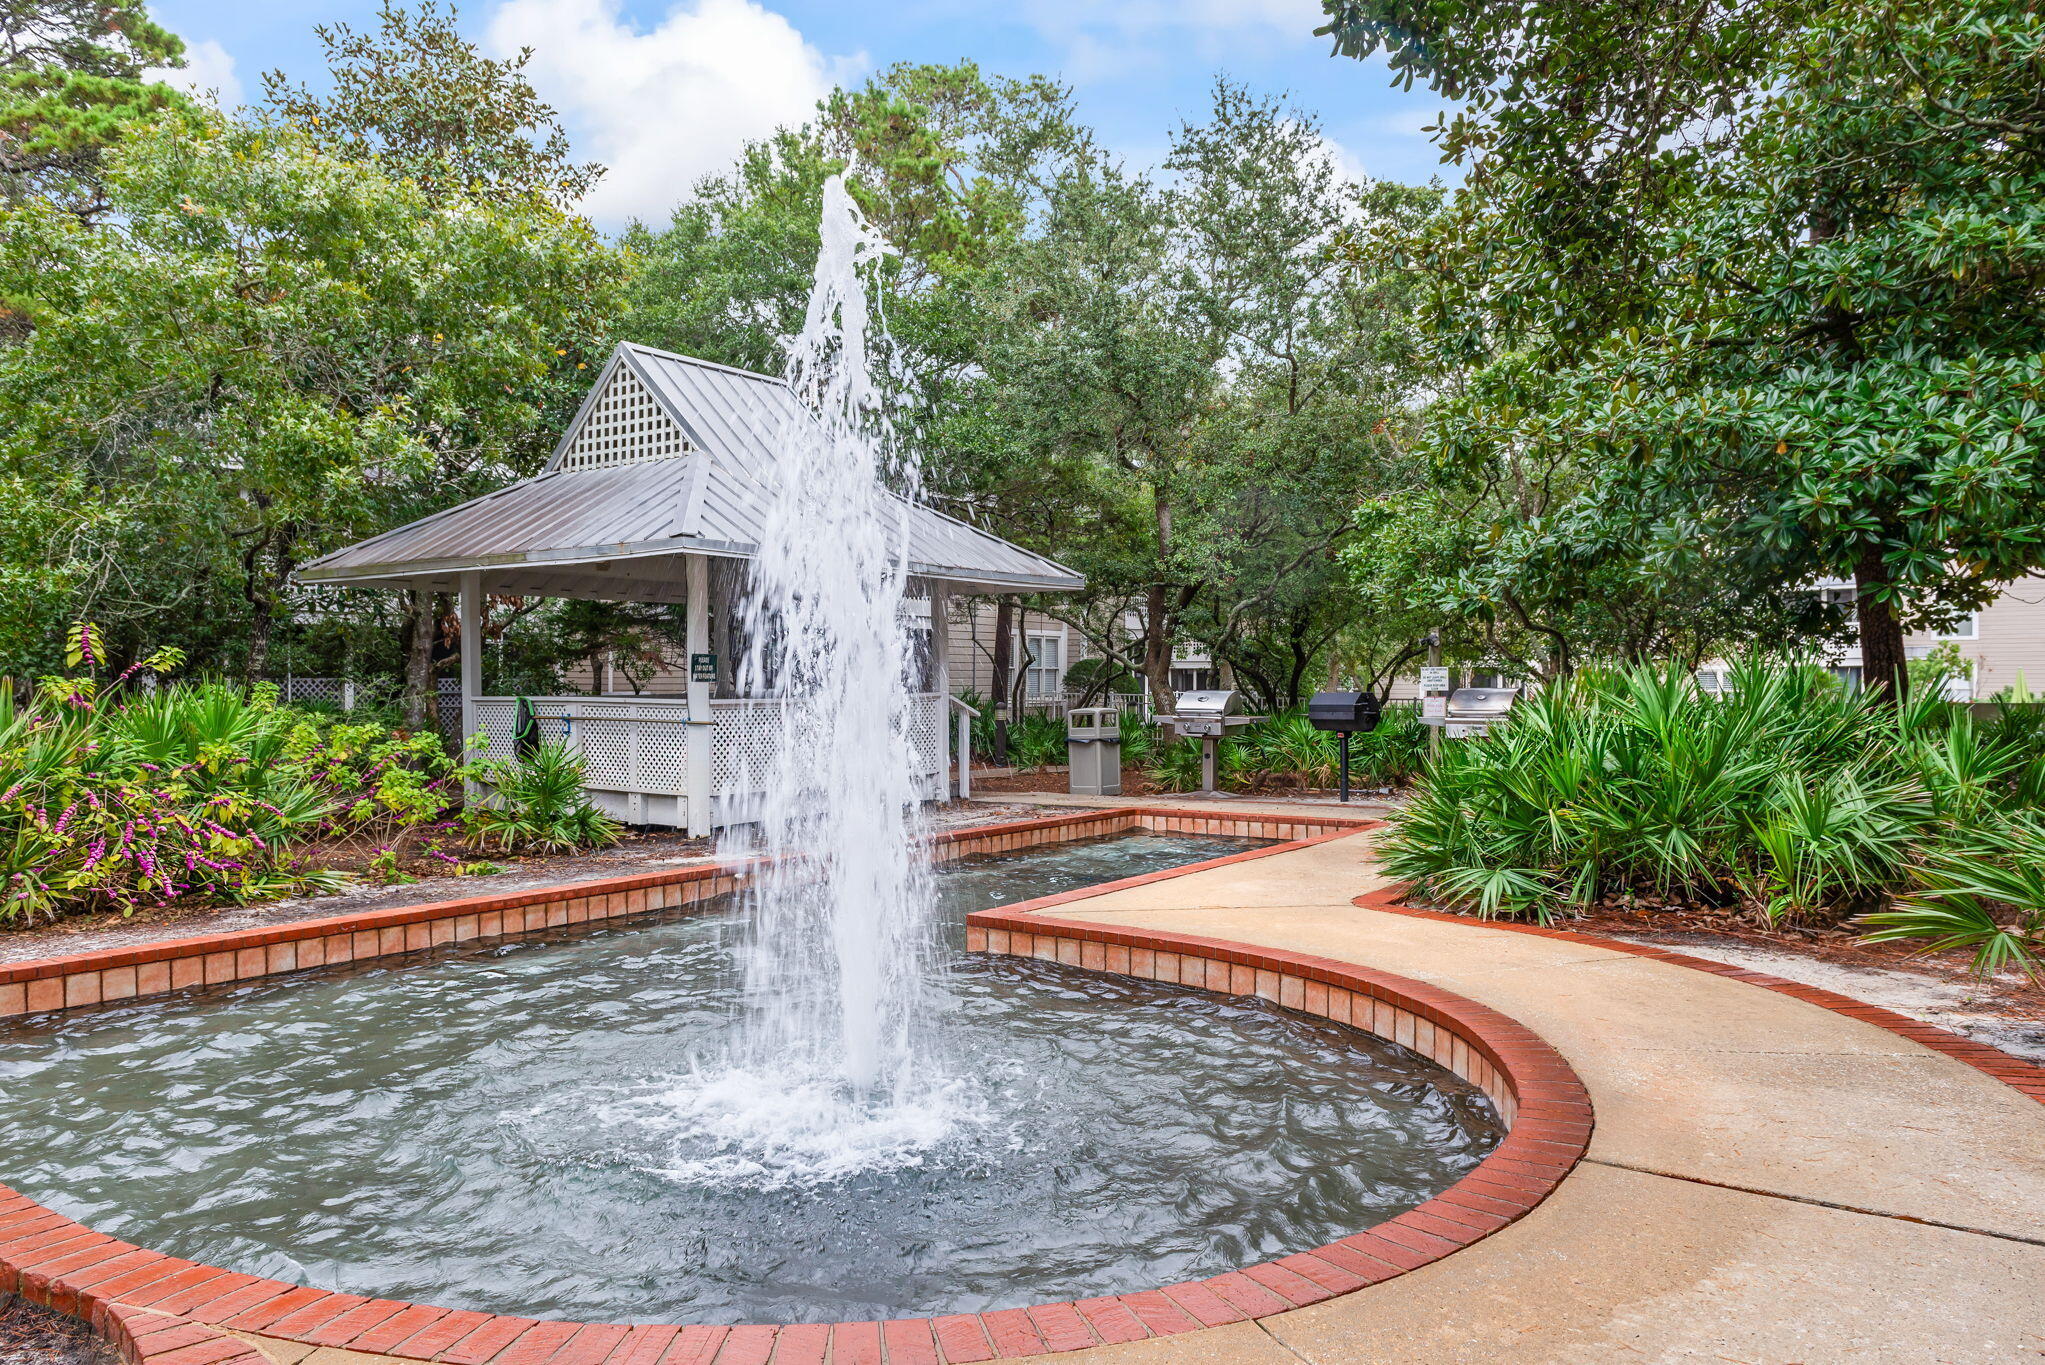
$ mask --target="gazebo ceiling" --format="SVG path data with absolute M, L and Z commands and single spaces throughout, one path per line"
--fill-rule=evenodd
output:
M 752 557 L 766 510 L 778 432 L 790 421 L 810 420 L 781 380 L 635 345 L 618 346 L 542 474 L 313 560 L 296 575 L 305 584 L 451 588 L 460 573 L 484 570 L 490 592 L 616 600 L 681 601 L 684 597 L 682 556 Z M 971 589 L 1069 592 L 1085 585 L 1083 577 L 1057 563 L 925 506 L 910 509 L 909 554 L 913 573 Z

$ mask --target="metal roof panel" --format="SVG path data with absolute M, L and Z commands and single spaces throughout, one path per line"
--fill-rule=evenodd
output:
M 524 564 L 571 564 L 683 552 L 752 555 L 769 502 L 781 432 L 789 422 L 811 420 L 781 380 L 644 347 L 621 345 L 601 372 L 598 388 L 627 363 L 689 435 L 693 449 L 681 455 L 585 469 L 559 469 L 560 458 L 593 408 L 594 388 L 543 474 L 316 559 L 300 570 L 305 581 L 346 583 Z M 1080 588 L 1085 580 L 1067 568 L 980 529 L 921 505 L 911 509 L 910 556 L 915 573 L 967 584 L 1059 591 Z

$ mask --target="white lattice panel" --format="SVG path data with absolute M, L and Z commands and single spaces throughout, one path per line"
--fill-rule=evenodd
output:
M 681 454 L 691 449 L 683 432 L 630 367 L 621 363 L 594 403 L 561 460 L 562 469 L 584 469 L 610 466 Z
M 911 741 L 915 751 L 922 759 L 921 771 L 926 774 L 943 771 L 945 764 L 945 741 L 946 697 L 936 694 L 924 694 L 911 699 L 910 708 Z
M 751 790 L 755 774 L 764 775 L 781 735 L 781 702 L 773 700 L 713 700 L 712 791 L 722 797 Z
M 288 703 L 311 702 L 340 702 L 346 693 L 343 679 L 316 677 L 287 677 L 280 688 L 280 699 Z
M 633 721 L 623 718 L 596 716 L 586 716 L 576 719 L 573 730 L 583 761 L 587 786 L 592 788 L 615 791 L 632 791 L 632 743 Z
M 636 790 L 648 793 L 685 795 L 687 787 L 687 745 L 689 741 L 689 729 L 678 716 L 674 719 L 640 721 L 636 729 L 635 770 Z
M 478 701 L 475 705 L 476 727 L 488 736 L 488 748 L 483 756 L 491 760 L 508 760 L 514 756 L 515 701 Z

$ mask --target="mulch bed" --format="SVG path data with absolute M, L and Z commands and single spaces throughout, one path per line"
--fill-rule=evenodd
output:
M 119 1354 L 81 1321 L 17 1299 L 0 1306 L 0 1365 L 118 1365 Z
M 1907 942 L 1864 943 L 1860 938 L 1861 931 L 1850 926 L 1815 928 L 1759 925 L 1738 913 L 1675 907 L 1633 908 L 1605 905 L 1585 916 L 1557 922 L 1560 928 L 1633 937 L 1666 937 L 1672 946 L 1684 938 L 1730 939 L 1759 948 L 1795 953 L 1844 966 L 1917 972 L 1949 979 L 1977 980 L 1971 971 L 1971 953 L 1964 951 L 1928 952 Z M 1991 984 L 2013 1001 L 2028 1001 L 2045 1015 L 2045 983 L 2000 977 Z

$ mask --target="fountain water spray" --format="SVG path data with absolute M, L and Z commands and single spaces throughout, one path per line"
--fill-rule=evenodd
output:
M 911 737 L 916 653 L 905 617 L 910 519 L 919 471 L 889 423 L 874 375 L 889 351 L 870 301 L 869 282 L 889 250 L 835 176 L 825 185 L 821 248 L 804 330 L 790 343 L 787 380 L 798 402 L 782 432 L 746 605 L 740 679 L 744 694 L 776 699 L 773 742 L 757 751 L 746 785 L 759 802 L 753 851 L 767 856 L 745 891 L 747 936 L 740 952 L 748 1008 L 725 1056 L 692 1058 L 691 1072 L 625 1106 L 670 1134 L 671 1158 L 657 1169 L 682 1183 L 781 1187 L 924 1163 L 945 1139 L 986 1114 L 974 1078 L 950 1078 L 923 1025 L 935 927 L 918 757 Z
M 778 739 L 750 785 L 761 795 L 758 826 L 765 852 L 780 859 L 751 883 L 753 938 L 745 954 L 754 1062 L 837 1076 L 858 1099 L 879 1099 L 909 1078 L 922 973 L 928 961 L 931 898 L 920 818 L 920 766 L 911 741 L 911 638 L 905 622 L 910 504 L 917 492 L 917 463 L 895 439 L 873 374 L 886 349 L 869 297 L 869 281 L 891 249 L 863 218 L 838 175 L 824 185 L 821 245 L 804 330 L 790 343 L 787 376 L 799 409 L 780 433 L 776 479 L 752 570 L 741 678 L 745 694 L 782 698 Z

